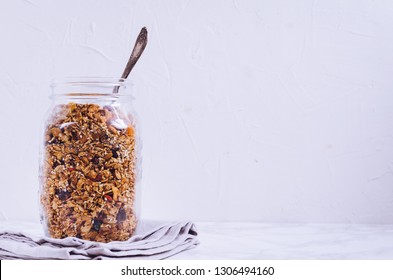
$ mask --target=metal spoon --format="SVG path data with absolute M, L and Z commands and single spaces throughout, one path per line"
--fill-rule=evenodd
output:
M 143 27 L 140 32 L 138 36 L 131 54 L 126 66 L 121 77 L 123 79 L 127 79 L 127 78 L 143 52 L 147 44 L 147 37 L 148 33 L 146 27 Z M 118 93 L 119 91 L 119 86 L 116 86 L 113 91 L 113 93 Z

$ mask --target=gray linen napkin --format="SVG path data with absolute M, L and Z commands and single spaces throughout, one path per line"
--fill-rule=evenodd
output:
M 135 235 L 126 241 L 116 241 L 105 243 L 82 240 L 75 237 L 69 237 L 62 239 L 56 239 L 45 237 L 30 236 L 20 232 L 14 232 L 6 231 L 0 232 L 0 259 L 66 259 L 66 260 L 79 259 L 164 259 L 183 251 L 194 247 L 199 244 L 195 225 L 191 222 L 181 222 L 161 224 L 157 226 L 157 222 L 140 222 Z

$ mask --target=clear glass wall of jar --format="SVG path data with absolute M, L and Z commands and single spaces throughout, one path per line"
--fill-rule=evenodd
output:
M 41 214 L 41 220 L 47 235 L 54 238 L 61 238 L 72 236 L 83 239 L 104 242 L 119 240 L 126 240 L 131 237 L 136 227 L 139 210 L 138 195 L 140 157 L 139 153 L 141 145 L 136 124 L 135 112 L 132 105 L 132 97 L 129 84 L 124 80 L 113 78 L 72 78 L 53 81 L 52 105 L 46 117 L 43 134 L 44 138 L 40 154 L 40 186 L 39 195 Z

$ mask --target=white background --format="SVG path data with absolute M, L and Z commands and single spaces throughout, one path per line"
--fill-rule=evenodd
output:
M 149 45 L 132 74 L 144 139 L 143 217 L 152 219 L 287 222 L 393 223 L 393 1 L 251 1 L 196 1 L 100 1 L 0 0 L 0 219 L 38 220 L 37 191 L 39 128 L 49 105 L 50 82 L 53 77 L 70 76 L 120 76 L 140 27 L 145 26 L 149 29 Z

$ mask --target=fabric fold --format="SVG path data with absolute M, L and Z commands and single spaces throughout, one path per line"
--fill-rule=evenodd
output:
M 46 237 L 31 236 L 21 232 L 4 231 L 0 232 L 0 259 L 26 259 L 30 260 L 49 259 L 78 260 L 101 259 L 164 259 L 188 249 L 193 248 L 199 244 L 195 224 L 191 222 L 185 222 L 161 223 L 150 221 L 145 222 L 141 221 L 138 227 L 135 235 L 126 241 L 114 241 L 107 243 L 88 241 L 73 237 L 69 237 L 62 239 L 57 239 Z

